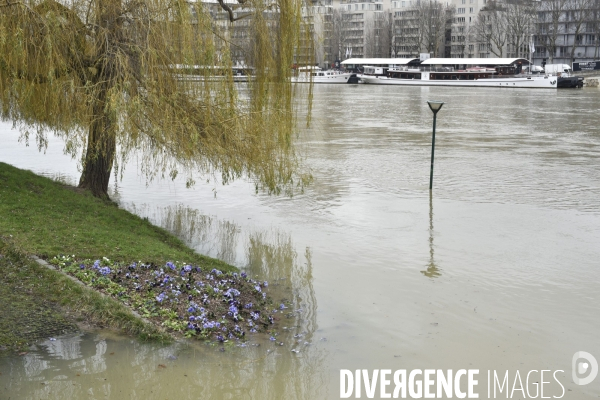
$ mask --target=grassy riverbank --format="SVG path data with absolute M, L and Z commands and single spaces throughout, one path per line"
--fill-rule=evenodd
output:
M 254 307 L 264 299 L 258 283 L 234 273 L 237 269 L 220 261 L 197 254 L 168 232 L 108 202 L 93 197 L 89 194 L 0 162 L 0 270 L 5 278 L 0 293 L 0 303 L 4 304 L 0 314 L 0 346 L 18 348 L 38 338 L 51 335 L 56 331 L 38 332 L 42 320 L 60 327 L 56 332 L 67 330 L 77 318 L 147 338 L 163 338 L 167 336 L 159 326 L 167 326 L 168 330 L 205 338 L 215 337 L 220 340 L 221 334 L 194 324 L 195 330 L 183 323 L 189 319 L 183 310 L 189 307 L 183 303 L 201 294 L 206 304 L 213 302 L 215 311 L 207 310 L 207 317 L 215 320 L 209 322 L 221 327 L 229 326 L 234 334 L 242 331 L 237 325 L 238 319 L 251 321 L 244 313 L 261 313 L 261 318 L 267 318 L 266 308 L 243 310 L 247 304 L 253 304 L 245 299 L 254 299 Z M 72 261 L 58 265 L 66 272 L 83 280 L 88 287 L 77 284 L 63 274 L 46 268 L 31 260 L 30 254 L 49 260 L 59 255 L 76 255 Z M 207 287 L 211 289 L 210 298 L 201 289 L 178 287 L 184 296 L 171 299 L 175 279 L 186 279 L 204 287 L 202 271 L 218 271 L 206 276 Z M 148 310 L 148 303 L 154 302 L 147 316 L 155 324 L 147 325 L 128 310 L 137 301 L 143 310 Z M 110 274 L 106 274 L 99 268 L 93 268 L 89 260 L 114 260 Z M 221 307 L 227 312 L 232 304 L 239 313 L 232 313 L 232 322 L 221 317 Z M 168 270 L 161 272 L 166 262 L 177 262 L 179 270 Z M 27 320 L 39 319 L 33 327 L 19 319 L 19 315 L 30 315 Z M 130 273 L 137 279 L 136 262 L 145 269 L 139 271 L 140 282 L 129 281 Z M 230 285 L 229 298 L 223 298 L 218 289 Z M 141 280 L 145 274 L 152 278 L 150 267 L 157 271 L 155 281 Z M 239 302 L 230 294 L 238 292 L 239 288 Z M 115 298 L 103 297 L 99 292 L 111 295 Z M 195 268 L 188 274 L 190 263 Z M 36 331 L 31 336 L 22 333 Z M 167 301 L 171 306 L 170 312 L 167 308 Z M 216 276 L 223 274 L 218 282 Z M 165 280 L 171 272 L 172 278 Z
M 0 350 L 23 350 L 32 343 L 38 340 L 78 330 L 77 324 L 82 323 L 89 325 L 113 328 L 129 334 L 135 335 L 143 339 L 166 341 L 170 340 L 169 336 L 153 325 L 145 323 L 119 302 L 78 284 L 62 274 L 40 265 L 23 252 L 18 250 L 9 242 L 0 239 L 0 270 L 2 274 L 2 285 L 0 285 Z
M 36 175 L 31 172 L 18 169 L 0 162 L 0 234 L 9 238 L 16 247 L 30 254 L 35 254 L 44 259 L 53 257 L 59 254 L 73 254 L 80 258 L 98 259 L 104 257 L 116 260 L 142 260 L 159 264 L 174 260 L 186 261 L 208 269 L 217 268 L 223 271 L 231 271 L 236 269 L 217 260 L 197 254 L 165 230 L 155 226 L 147 221 L 119 208 L 113 203 L 94 198 L 90 194 Z

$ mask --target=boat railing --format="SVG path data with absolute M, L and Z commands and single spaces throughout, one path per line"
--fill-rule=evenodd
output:
M 509 74 L 503 74 L 498 72 L 491 68 L 471 69 L 463 70 L 465 69 L 456 69 L 452 67 L 408 66 L 401 66 L 397 67 L 392 67 L 388 69 L 388 72 L 412 72 L 416 73 L 425 72 L 438 72 L 456 74 L 458 80 L 462 79 L 458 77 L 461 73 L 480 74 L 485 74 L 487 79 L 503 79 L 519 77 L 522 78 L 538 78 L 546 76 L 547 77 L 552 76 L 552 74 L 533 74 L 529 73 Z
M 389 70 L 400 71 L 404 71 L 425 72 L 455 72 L 455 68 L 453 67 L 447 67 L 413 66 L 399 66 L 397 67 L 390 67 Z

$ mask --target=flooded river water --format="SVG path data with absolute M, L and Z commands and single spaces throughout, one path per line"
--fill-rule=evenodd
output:
M 551 370 L 564 388 L 551 375 L 532 377 L 528 385 L 547 380 L 544 396 L 583 399 L 600 397 L 600 377 L 585 387 L 573 383 L 571 360 L 576 351 L 587 351 L 600 360 L 600 91 L 596 89 L 570 90 L 506 90 L 475 88 L 382 87 L 362 85 L 316 85 L 312 126 L 300 138 L 315 179 L 305 193 L 289 198 L 255 194 L 253 184 L 239 181 L 224 187 L 200 183 L 187 190 L 184 181 L 156 181 L 147 185 L 131 163 L 122 181 L 111 183 L 113 197 L 124 207 L 175 233 L 198 251 L 226 261 L 274 282 L 275 296 L 292 298 L 294 318 L 283 321 L 282 346 L 257 337 L 245 347 L 228 347 L 225 352 L 203 344 L 148 345 L 104 331 L 67 336 L 38 344 L 25 356 L 0 359 L 0 399 L 334 399 L 340 397 L 340 370 L 479 369 L 479 398 L 487 398 L 487 371 L 509 372 L 510 387 L 518 370 L 523 380 L 529 371 Z M 78 176 L 75 162 L 62 155 L 61 142 L 52 141 L 45 156 L 17 142 L 17 135 L 7 123 L 0 125 L 0 161 L 75 183 Z M 432 117 L 426 101 L 431 99 L 446 101 L 437 118 L 435 171 L 432 197 L 428 191 Z M 512 398 L 525 398 L 519 390 Z

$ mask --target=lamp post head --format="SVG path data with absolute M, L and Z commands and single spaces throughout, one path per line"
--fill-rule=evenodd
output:
M 431 100 L 427 102 L 432 112 L 435 114 L 440 110 L 445 103 L 442 101 Z

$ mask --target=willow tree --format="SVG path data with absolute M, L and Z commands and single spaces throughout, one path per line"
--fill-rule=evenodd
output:
M 220 3 L 228 25 L 217 24 L 206 4 L 179 0 L 0 0 L 0 105 L 2 118 L 13 122 L 27 140 L 34 136 L 40 149 L 48 144 L 47 134 L 63 137 L 66 152 L 80 160 L 81 172 L 79 187 L 89 189 L 95 196 L 106 197 L 110 175 L 120 170 L 133 156 L 146 176 L 187 174 L 189 183 L 198 175 L 221 178 L 223 183 L 245 175 L 269 191 L 276 192 L 303 181 L 298 172 L 298 160 L 292 146 L 294 114 L 289 76 L 299 32 L 301 0 L 244 0 L 244 12 L 237 12 L 234 4 Z M 252 58 L 256 63 L 256 75 L 243 94 L 238 93 L 232 77 L 228 29 L 241 17 L 250 22 L 248 29 L 253 38 Z

